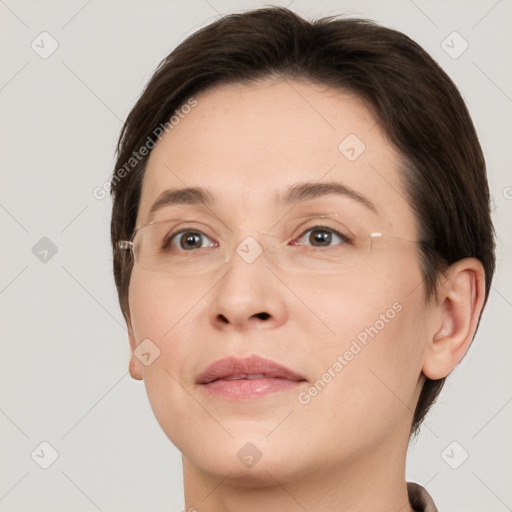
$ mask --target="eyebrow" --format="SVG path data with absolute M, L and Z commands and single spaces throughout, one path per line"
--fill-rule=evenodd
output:
M 306 182 L 293 185 L 283 194 L 277 193 L 275 197 L 276 202 L 287 205 L 295 204 L 317 198 L 332 194 L 344 196 L 355 201 L 376 213 L 377 209 L 373 202 L 355 190 L 340 183 L 334 182 L 317 183 Z M 203 205 L 208 207 L 215 203 L 215 199 L 212 193 L 206 189 L 201 187 L 187 187 L 178 189 L 170 189 L 163 191 L 151 207 L 148 216 L 148 222 L 150 222 L 157 211 L 165 207 L 175 205 Z
M 306 182 L 304 183 L 298 183 L 289 188 L 284 195 L 277 195 L 277 202 L 287 204 L 294 204 L 316 198 L 332 194 L 341 195 L 353 200 L 357 202 L 376 213 L 377 209 L 373 202 L 366 197 L 351 188 L 340 183 L 334 182 L 314 183 Z
M 185 187 L 187 188 L 175 189 L 169 189 L 162 192 L 151 207 L 148 216 L 148 222 L 151 221 L 156 212 L 168 206 L 184 204 L 193 205 L 198 205 L 203 204 L 208 206 L 214 203 L 214 197 L 208 190 L 201 187 Z

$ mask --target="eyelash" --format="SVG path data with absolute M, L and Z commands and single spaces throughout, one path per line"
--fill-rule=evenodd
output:
M 341 239 L 340 243 L 330 246 L 313 246 L 305 245 L 315 250 L 318 249 L 331 249 L 337 245 L 352 244 L 352 240 L 349 236 L 345 235 L 334 229 L 328 226 L 317 225 L 307 229 L 299 236 L 291 241 L 294 242 L 303 238 L 309 232 L 318 230 L 323 231 L 327 231 L 332 233 Z M 199 230 L 192 228 L 183 228 L 168 235 L 165 239 L 163 245 L 162 249 L 169 249 L 176 237 L 188 233 L 196 233 L 209 239 L 211 238 L 209 237 Z M 304 244 L 298 243 L 292 243 L 292 245 L 299 246 L 305 246 Z M 180 250 L 180 248 L 172 247 L 170 248 Z M 183 252 L 189 252 L 182 249 Z M 218 246 L 217 242 L 215 246 L 214 247 Z M 205 247 L 198 247 L 201 249 Z M 192 252 L 195 249 L 191 249 Z

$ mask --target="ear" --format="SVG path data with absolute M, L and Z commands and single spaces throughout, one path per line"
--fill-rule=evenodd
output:
M 425 376 L 433 380 L 437 380 L 446 377 L 456 366 L 467 352 L 477 328 L 479 320 L 485 301 L 485 275 L 482 263 L 474 258 L 465 258 L 454 263 L 446 272 L 447 279 L 440 286 L 436 308 L 440 315 L 434 315 L 440 319 L 435 327 L 434 333 L 428 342 L 424 358 L 422 371 Z
M 134 351 L 137 346 L 131 323 L 131 319 L 127 323 L 129 341 L 130 345 L 130 353 L 129 368 L 129 372 L 132 378 L 136 380 L 143 380 L 141 368 L 141 363 L 139 359 L 134 355 Z

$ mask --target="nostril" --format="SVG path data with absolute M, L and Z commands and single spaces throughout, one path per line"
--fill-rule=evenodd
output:
M 219 314 L 218 317 L 223 323 L 229 323 L 229 322 L 225 316 L 221 314 Z
M 261 312 L 256 314 L 255 314 L 250 318 L 255 317 L 262 320 L 267 320 L 271 316 L 269 313 L 265 312 Z M 230 321 L 226 316 L 222 314 L 217 314 L 217 319 L 221 322 L 225 324 L 229 324 L 231 322 Z

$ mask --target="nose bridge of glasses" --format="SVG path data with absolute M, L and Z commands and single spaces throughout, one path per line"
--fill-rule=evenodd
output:
M 253 263 L 262 253 L 272 254 L 279 244 L 276 236 L 268 231 L 255 228 L 252 226 L 242 226 L 232 231 L 231 243 L 225 245 L 226 254 L 224 260 L 226 262 L 230 261 L 235 254 L 247 263 Z

